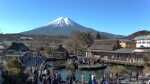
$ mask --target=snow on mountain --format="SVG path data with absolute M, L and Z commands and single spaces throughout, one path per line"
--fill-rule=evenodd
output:
M 50 22 L 50 26 L 51 24 L 56 25 L 62 26 L 67 25 L 73 25 L 73 21 L 70 21 L 72 20 L 67 17 L 60 17 Z
M 33 29 L 33 30 L 22 32 L 22 34 L 29 35 L 41 35 L 56 36 L 69 36 L 74 32 L 80 31 L 81 32 L 91 32 L 95 33 L 99 31 L 94 30 L 94 29 L 83 26 L 79 24 L 67 17 L 60 17 L 48 23 L 47 25 Z M 110 34 L 111 33 L 100 32 L 102 36 L 113 38 L 114 38 L 118 37 L 118 35 Z

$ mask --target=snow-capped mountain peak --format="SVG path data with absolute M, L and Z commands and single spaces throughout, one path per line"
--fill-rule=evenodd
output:
M 73 25 L 74 23 L 70 18 L 66 17 L 60 17 L 50 22 L 49 25 L 50 25 L 53 24 L 51 25 L 64 26 Z
M 27 35 L 40 35 L 55 36 L 63 36 L 70 37 L 73 33 L 74 32 L 88 32 L 95 33 L 99 32 L 95 30 L 81 25 L 67 17 L 60 17 L 56 19 L 50 22 L 50 23 L 40 27 L 36 28 L 35 29 L 23 32 L 22 33 L 22 34 Z M 117 37 L 116 35 L 111 34 L 103 32 L 101 32 L 101 36 L 104 37 L 110 38 Z

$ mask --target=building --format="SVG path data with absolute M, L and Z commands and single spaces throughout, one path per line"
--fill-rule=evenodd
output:
M 64 48 L 63 45 L 58 45 L 58 46 L 53 48 L 52 54 L 53 55 L 48 57 L 59 59 L 63 59 L 64 60 L 68 58 L 69 56 L 67 49 Z
M 13 42 L 11 46 L 6 50 L 9 51 L 16 51 L 20 52 L 29 51 L 29 48 L 22 43 Z
M 93 44 L 88 48 L 88 52 L 86 52 L 86 57 L 91 57 L 92 56 L 91 51 L 91 50 L 94 51 L 100 51 L 98 50 L 105 51 L 112 51 L 116 49 L 120 48 L 119 40 L 113 39 L 107 39 L 103 40 L 95 40 Z
M 119 42 L 120 40 L 120 44 L 121 48 L 136 48 L 136 42 L 132 40 L 120 39 Z
M 6 59 L 18 58 L 22 56 L 25 52 L 29 51 L 29 48 L 24 45 L 23 43 L 19 43 L 13 42 L 8 48 L 4 50 L 3 55 L 1 58 Z
M 0 55 L 3 55 L 3 53 L 6 49 L 6 47 L 3 42 L 0 42 Z
M 142 35 L 144 36 L 139 36 L 134 38 L 134 39 L 136 42 L 136 47 L 139 48 L 150 48 L 150 35 Z
M 59 46 L 54 48 L 54 51 L 52 56 L 50 56 L 46 59 L 46 63 L 55 69 L 62 68 L 64 68 L 68 57 L 69 57 L 68 51 L 62 46 L 64 45 L 59 45 Z
M 38 64 L 38 66 L 42 64 L 45 60 L 46 59 L 42 56 L 34 56 L 31 52 L 27 52 L 23 54 L 24 55 L 20 57 L 20 62 L 21 62 L 23 66 L 27 68 L 28 67 L 37 66 Z
M 118 45 L 118 40 L 101 40 L 103 41 L 98 40 L 100 41 L 95 41 L 95 42 L 88 50 L 87 57 L 91 57 L 96 58 L 96 59 L 101 61 L 102 62 L 115 63 L 126 64 L 137 65 L 135 64 L 139 65 L 143 65 L 144 61 L 144 56 L 143 52 L 145 51 L 141 50 L 138 50 L 134 48 L 122 48 L 119 46 L 120 42 Z
M 114 50 L 120 48 L 119 40 L 115 39 L 105 39 L 103 40 L 95 40 L 93 44 L 90 48 L 91 49 L 95 48 L 94 49 L 108 50 Z

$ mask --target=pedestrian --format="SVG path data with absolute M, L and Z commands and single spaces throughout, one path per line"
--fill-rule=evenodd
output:
M 104 79 L 101 84 L 109 84 L 108 80 L 106 80 Z
M 84 75 L 82 73 L 81 78 L 81 84 L 84 84 Z
M 3 82 L 2 74 L 2 70 L 0 68 L 0 84 L 4 83 Z
M 101 83 L 102 84 L 109 84 L 109 82 L 104 76 Z
M 95 76 L 94 75 L 92 82 L 92 84 L 98 84 L 98 83 Z
M 90 73 L 89 77 L 88 84 L 92 84 L 92 77 Z
M 60 84 L 62 80 L 61 75 L 59 72 L 57 75 L 57 80 L 59 84 Z

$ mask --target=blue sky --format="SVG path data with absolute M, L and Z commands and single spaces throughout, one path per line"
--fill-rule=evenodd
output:
M 33 29 L 34 28 L 44 25 L 57 18 L 57 17 L 64 16 L 68 17 L 72 19 L 78 23 L 85 26 L 91 27 L 95 29 L 100 31 L 112 33 L 117 34 L 127 35 L 139 30 L 150 30 L 150 0 L 0 0 L 0 31 L 4 33 L 16 33 Z

